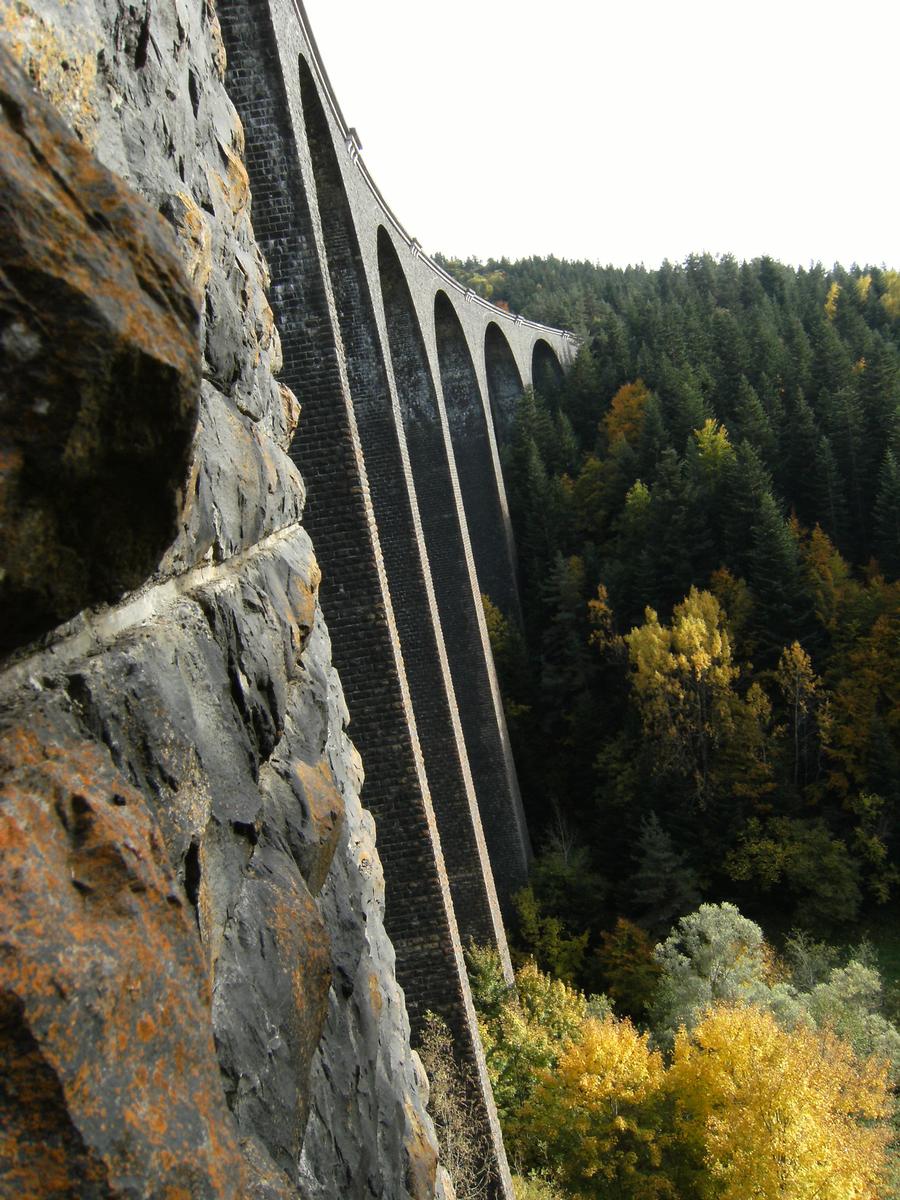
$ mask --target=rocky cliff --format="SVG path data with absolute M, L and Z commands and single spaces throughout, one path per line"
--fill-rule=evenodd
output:
M 372 820 L 359 803 L 363 770 L 345 730 L 347 716 L 317 596 L 319 570 L 302 523 L 304 486 L 286 452 L 299 417 L 299 400 L 277 382 L 281 348 L 266 296 L 266 267 L 256 246 L 240 125 L 223 85 L 225 61 L 215 10 L 209 0 L 1 0 L 0 73 L 0 461 L 2 668 L 0 679 L 0 1020 L 0 1195 L 14 1197 L 428 1197 L 445 1193 L 421 1076 L 383 922 L 383 887 Z

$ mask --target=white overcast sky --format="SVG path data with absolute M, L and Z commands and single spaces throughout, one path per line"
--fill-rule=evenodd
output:
M 676 262 L 693 252 L 731 253 L 742 259 L 765 254 L 802 266 L 814 261 L 900 265 L 900 0 L 779 0 L 616 0 L 306 0 L 307 13 L 346 121 L 359 130 L 366 164 L 402 224 L 426 249 L 463 257 L 554 255 L 616 264 Z

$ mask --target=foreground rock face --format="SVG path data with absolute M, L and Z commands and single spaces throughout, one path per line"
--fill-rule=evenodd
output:
M 114 539 L 96 538 L 98 562 L 53 583 L 45 547 L 16 578 L 42 578 L 44 614 L 17 627 L 0 683 L 0 1049 L 11 1070 L 0 1092 L 0 1195 L 97 1197 L 429 1197 L 442 1192 L 434 1138 L 382 918 L 382 886 L 372 821 L 359 804 L 362 768 L 345 731 L 347 716 L 317 598 L 319 570 L 300 520 L 304 488 L 286 452 L 300 407 L 275 379 L 281 352 L 265 294 L 267 274 L 253 238 L 240 127 L 221 83 L 224 63 L 214 10 L 198 0 L 166 4 L 0 0 L 0 38 L 70 126 L 68 134 L 21 81 L 7 77 L 15 130 L 43 130 L 48 160 L 81 165 L 115 195 L 114 219 L 91 221 L 82 245 L 137 283 L 158 323 L 134 330 L 122 374 L 116 322 L 108 318 L 99 335 L 112 352 L 96 363 L 104 388 L 95 408 L 128 425 L 146 463 L 156 462 L 162 411 L 179 446 L 198 415 L 188 458 L 174 448 L 159 477 L 178 519 L 155 525 L 123 568 Z M 7 354 L 0 379 L 6 445 L 28 447 L 30 385 Z M 13 476 L 7 495 L 58 532 L 66 506 L 49 472 Z M 33 346 L 27 379 L 40 378 L 52 412 L 78 414 L 61 360 L 14 331 L 12 346 Z M 101 489 L 110 444 L 102 421 L 86 458 L 96 478 L 89 511 L 113 507 Z M 71 288 L 45 291 L 41 329 L 59 328 L 72 318 Z M 74 134 L 162 215 L 170 229 L 75 145 Z M 101 287 L 78 291 L 74 310 L 91 315 L 103 308 Z M 190 335 L 193 305 L 199 312 L 199 396 Z M 39 644 L 25 640 L 70 615 Z M 136 589 L 110 607 L 99 605 L 125 587 Z M 96 354 L 94 337 L 72 354 Z
M 152 1194 L 175 1198 L 189 1181 L 193 1196 L 242 1196 L 245 1172 L 220 1085 L 208 1017 L 208 986 L 198 944 L 185 913 L 187 905 L 146 802 L 113 765 L 107 750 L 85 739 L 65 708 L 36 699 L 0 737 L 0 770 L 5 778 L 0 823 L 3 961 L 0 1000 L 0 1048 L 6 1077 L 0 1095 L 0 1156 L 4 1195 L 125 1195 L 129 1179 L 155 1180 Z
M 196 304 L 163 219 L 144 205 L 71 136 L 52 109 L 34 106 L 25 80 L 5 51 L 0 56 L 0 343 L 7 366 L 0 404 L 0 516 L 5 532 L 0 555 L 0 649 L 11 649 L 97 600 L 112 600 L 144 580 L 174 536 L 196 416 L 200 371 Z

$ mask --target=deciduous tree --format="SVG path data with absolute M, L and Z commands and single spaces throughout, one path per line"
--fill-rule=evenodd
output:
M 886 1122 L 890 1107 L 886 1062 L 875 1060 L 860 1061 L 851 1048 L 832 1033 L 798 1027 L 790 1032 L 781 1029 L 773 1016 L 752 1006 L 719 1006 L 708 1013 L 693 1032 L 679 1031 L 667 1084 L 676 1104 L 678 1136 L 688 1149 L 693 1145 L 704 1168 L 695 1175 L 696 1195 L 705 1200 L 810 1200 L 867 1200 L 880 1195 L 890 1134 Z
M 669 1178 L 661 1170 L 663 1146 L 658 1108 L 665 1073 L 662 1056 L 650 1048 L 647 1034 L 639 1034 L 629 1021 L 586 1020 L 579 1036 L 560 1056 L 557 1066 L 546 1072 L 516 1120 L 520 1143 L 531 1147 L 546 1163 L 555 1178 L 578 1200 L 604 1200 L 612 1195 L 623 1200 L 660 1200 L 677 1195 Z

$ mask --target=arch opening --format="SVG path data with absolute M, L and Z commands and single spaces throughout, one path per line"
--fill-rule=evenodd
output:
M 411 432 L 433 443 L 441 439 L 436 395 L 427 358 L 424 341 L 407 280 L 396 250 L 386 229 L 379 225 L 377 235 L 377 260 L 392 363 L 401 412 L 408 440 Z
M 383 367 L 379 370 L 380 355 L 373 307 L 367 284 L 361 250 L 326 114 L 308 62 L 300 55 L 298 66 L 301 98 L 307 143 L 309 148 L 328 269 L 341 333 L 346 352 L 351 393 L 358 416 L 359 401 L 376 393 L 383 402 L 388 390 Z M 368 387 L 362 387 L 352 373 L 364 361 L 370 364 L 366 372 Z
M 508 443 L 519 404 L 524 388 L 519 370 L 508 341 L 496 322 L 491 321 L 486 328 L 484 348 L 486 372 L 488 383 L 490 405 L 498 442 L 501 447 Z
M 487 792 L 485 766 L 489 766 L 496 719 L 491 712 L 492 697 L 475 606 L 476 595 L 467 565 L 464 520 L 454 491 L 446 432 L 422 332 L 406 276 L 388 232 L 380 226 L 377 238 L 377 256 L 391 360 L 417 501 L 460 722 L 474 789 L 469 796 L 441 794 L 439 790 L 451 767 L 441 756 L 453 742 L 444 729 L 443 746 L 436 744 L 428 760 L 433 789 L 437 792 L 435 811 L 447 862 L 455 909 L 465 935 L 492 940 L 495 935 L 484 923 L 489 913 L 482 905 L 484 868 L 479 851 L 471 845 L 470 831 L 482 828 L 476 798 Z
M 534 390 L 546 398 L 554 399 L 564 379 L 564 372 L 558 356 L 546 340 L 539 338 L 535 343 L 532 354 L 532 383 Z
M 454 482 L 455 440 L 451 432 L 458 419 L 449 412 L 457 409 L 469 440 L 475 439 L 480 423 L 482 440 L 486 445 L 486 424 L 479 386 L 462 329 L 448 299 L 438 300 L 437 348 L 444 406 L 439 401 L 418 317 L 401 262 L 386 230 L 379 230 L 378 258 L 391 358 L 434 587 L 474 790 L 475 816 L 484 830 L 493 874 L 503 899 L 522 884 L 528 860 L 515 775 L 508 753 L 499 694 L 493 688 L 476 574 L 468 535 L 470 527 L 459 500 L 466 498 L 465 473 L 458 463 Z M 464 857 L 458 829 L 449 811 L 438 815 L 439 828 L 448 820 L 443 845 L 451 870 L 451 887 L 476 865 Z M 453 899 L 466 924 L 466 900 L 459 900 Z M 458 390 L 457 404 L 450 402 Z M 479 522 L 491 527 L 491 519 Z
M 467 340 L 458 315 L 448 296 L 439 290 L 435 299 L 435 330 L 442 385 L 460 487 L 480 589 L 509 617 L 519 613 L 511 529 L 502 480 L 489 433 L 488 418 Z

